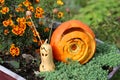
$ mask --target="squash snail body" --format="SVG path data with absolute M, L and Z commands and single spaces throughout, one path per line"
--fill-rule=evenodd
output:
M 41 45 L 40 50 L 41 59 L 41 63 L 39 69 L 41 72 L 48 71 L 52 71 L 56 68 L 55 67 L 53 60 L 52 48 L 51 48 L 50 44 L 48 44 L 45 40 L 45 43 Z
M 51 44 L 53 52 L 53 55 L 55 59 L 63 62 L 67 62 L 67 59 L 70 59 L 78 61 L 82 64 L 84 64 L 90 60 L 93 56 L 96 48 L 96 45 L 95 36 L 93 32 L 88 26 L 77 20 L 72 20 L 65 22 L 58 26 L 56 30 L 54 31 L 52 35 L 50 44 Z

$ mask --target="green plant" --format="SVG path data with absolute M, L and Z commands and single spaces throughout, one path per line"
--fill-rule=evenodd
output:
M 74 16 L 74 19 L 78 19 L 89 25 L 93 24 L 97 24 L 103 21 L 105 17 L 111 16 L 116 17 L 120 16 L 119 15 L 119 13 L 120 7 L 119 9 L 120 1 L 116 0 L 108 0 L 110 1 L 102 0 L 89 0 L 91 1 L 87 1 L 87 6 L 84 7 L 79 9 L 79 14 Z
M 69 64 L 59 62 L 55 62 L 56 64 L 56 70 L 52 72 L 46 72 L 42 73 L 42 71 L 39 76 L 40 77 L 44 77 L 44 80 L 108 80 L 108 75 L 111 67 L 112 68 L 118 66 L 120 63 L 120 55 L 118 49 L 113 45 L 103 44 L 99 44 L 98 43 L 97 48 L 94 58 L 90 59 L 92 60 L 90 61 L 84 65 L 79 64 L 79 62 L 75 62 L 71 61 L 70 62 Z M 109 68 L 103 68 L 107 66 Z
M 87 1 L 89 0 L 83 0 L 85 1 L 81 0 L 66 0 L 65 3 L 66 1 L 66 5 L 64 5 L 69 8 L 70 8 L 70 12 L 73 14 L 70 16 L 75 16 L 73 15 L 78 14 L 80 8 L 81 9 L 83 6 L 84 8 L 87 4 Z M 68 7 L 68 6 L 69 6 L 70 7 Z
M 100 23 L 96 25 L 92 24 L 94 25 L 91 25 L 91 26 L 95 33 L 96 34 L 96 38 L 97 38 L 105 42 L 112 44 L 116 44 L 117 47 L 120 48 L 120 36 L 119 38 L 120 32 L 120 25 L 119 21 L 115 21 L 117 20 L 111 17 L 107 17 L 109 18 L 106 18 Z
M 92 1 L 87 1 L 87 5 L 86 6 L 81 8 L 80 10 L 79 8 L 79 14 L 74 16 L 73 20 L 74 19 L 78 19 L 82 21 L 87 24 L 92 28 L 96 35 L 96 38 L 100 38 L 99 39 L 104 41 L 108 43 L 116 44 L 118 48 L 119 47 L 120 49 L 120 37 L 119 39 L 120 32 L 119 15 L 119 11 L 120 7 L 117 7 L 120 5 L 120 1 L 116 0 L 108 0 L 110 1 L 102 0 L 90 0 Z
M 1 59 L 3 58 L 0 58 L 0 63 L 4 63 L 5 62 Z

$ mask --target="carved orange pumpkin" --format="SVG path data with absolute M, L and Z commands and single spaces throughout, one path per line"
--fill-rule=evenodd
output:
M 77 20 L 71 20 L 63 23 L 59 26 L 57 28 L 53 33 L 52 35 L 50 44 L 51 44 L 53 51 L 53 55 L 55 59 L 60 61 L 65 62 L 67 61 L 67 59 L 77 60 L 78 61 L 82 64 L 86 63 L 87 62 L 93 57 L 96 47 L 96 45 L 95 36 L 93 32 L 88 26 Z

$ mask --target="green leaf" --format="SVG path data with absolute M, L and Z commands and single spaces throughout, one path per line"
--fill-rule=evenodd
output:
M 1 59 L 3 58 L 0 58 L 0 63 L 4 63 L 5 62 Z
M 8 63 L 15 68 L 19 68 L 20 67 L 20 63 L 16 61 L 12 60 L 13 61 L 6 61 L 6 63 Z

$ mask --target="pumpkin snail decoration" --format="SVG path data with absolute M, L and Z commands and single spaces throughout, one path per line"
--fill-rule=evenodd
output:
M 44 71 L 52 71 L 56 68 L 55 67 L 53 60 L 53 57 L 51 45 L 47 43 L 47 38 L 46 41 L 42 44 L 42 41 L 39 34 L 33 21 L 31 17 L 32 13 L 30 11 L 26 11 L 26 16 L 31 20 L 32 24 L 31 28 L 35 30 L 33 31 L 35 31 L 37 36 L 39 40 L 42 45 L 41 44 L 40 51 L 41 59 L 41 63 L 39 67 L 39 71 L 43 72 Z M 40 0 L 35 0 L 38 1 Z
M 67 62 L 67 59 L 77 60 L 78 61 L 82 64 L 84 64 L 90 60 L 93 56 L 96 48 L 96 45 L 95 36 L 93 32 L 88 26 L 77 20 L 72 20 L 65 22 L 58 26 L 56 30 L 54 31 L 52 35 L 50 44 L 51 44 L 53 52 L 53 55 L 55 59 L 63 62 Z
M 39 69 L 41 72 L 48 71 L 52 71 L 56 68 L 55 67 L 53 60 L 52 48 L 51 48 L 50 44 L 47 43 L 47 39 L 41 46 L 40 48 L 41 62 Z

